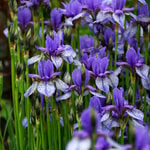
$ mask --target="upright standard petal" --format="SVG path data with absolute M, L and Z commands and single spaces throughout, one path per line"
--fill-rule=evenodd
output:
M 49 60 L 47 60 L 44 65 L 44 76 L 46 76 L 50 78 L 53 73 L 53 63 Z
M 76 68 L 78 69 L 74 69 L 72 73 L 72 78 L 73 82 L 77 87 L 81 87 L 81 69 L 79 68 L 80 69 Z
M 109 64 L 109 59 L 106 57 L 105 57 L 101 59 L 100 62 L 100 73 L 105 73 Z
M 134 48 L 130 48 L 126 53 L 126 58 L 128 63 L 131 67 L 131 68 L 135 67 L 136 62 L 137 64 L 137 58 L 138 60 L 137 56 L 138 57 L 136 52 Z
M 90 98 L 89 107 L 95 108 L 94 109 L 98 112 L 102 111 L 101 110 L 101 103 L 99 98 L 95 96 L 94 96 Z
M 41 77 L 44 77 L 44 68 L 45 60 L 42 60 L 38 62 L 38 72 Z
M 94 58 L 92 65 L 92 69 L 95 75 L 96 75 L 97 77 L 100 72 L 100 59 L 98 58 Z
M 124 101 L 123 92 L 123 88 L 120 88 L 120 90 L 117 88 L 116 87 L 113 91 L 113 98 L 115 102 L 115 105 L 118 111 L 121 112 L 124 105 Z
M 27 24 L 28 24 L 31 19 L 31 12 L 29 8 L 22 6 L 21 5 L 18 9 L 18 21 L 22 26 L 22 28 L 25 28 Z
M 57 27 L 58 29 L 61 23 L 62 13 L 58 10 L 56 9 L 58 8 L 54 8 L 51 12 L 50 17 L 51 15 L 51 22 L 53 26 L 53 27 L 56 31 Z

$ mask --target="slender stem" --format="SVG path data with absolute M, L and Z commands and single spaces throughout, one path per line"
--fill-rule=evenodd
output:
M 40 112 L 40 126 L 42 139 L 42 149 L 45 150 L 46 150 L 45 137 L 44 128 L 43 123 L 44 125 L 43 118 L 43 112 L 41 107 Z
M 148 64 L 148 46 L 149 40 L 148 29 L 145 29 L 144 32 L 144 36 L 145 50 L 145 63 Z
M 147 91 L 146 93 L 146 89 L 144 89 L 144 121 L 146 122 L 147 117 L 146 112 L 147 112 L 147 108 L 146 95 Z
M 50 123 L 49 112 L 48 99 L 46 97 L 46 110 L 47 114 L 46 112 L 47 120 L 47 124 L 48 136 L 48 140 L 49 150 L 51 149 L 51 143 L 50 130 Z
M 39 134 L 40 136 L 39 132 L 40 128 L 40 124 L 39 121 L 36 121 L 36 134 L 37 132 L 36 139 L 36 149 L 38 150 L 39 148 Z
M 135 105 L 135 101 L 136 91 L 136 74 L 134 73 L 132 74 L 131 72 L 131 80 L 133 92 L 132 101 L 132 105 Z
M 118 24 L 115 24 L 115 61 L 114 59 L 115 63 L 114 61 L 115 65 L 114 65 L 116 69 L 117 56 L 117 47 L 118 33 Z
M 60 120 L 59 116 L 57 120 L 58 124 L 57 122 L 58 126 L 58 139 L 59 143 L 58 141 L 59 145 L 58 143 L 59 147 L 59 150 L 61 150 L 61 131 L 60 124 Z
M 122 127 L 121 132 L 121 143 L 123 146 L 124 142 L 124 129 Z

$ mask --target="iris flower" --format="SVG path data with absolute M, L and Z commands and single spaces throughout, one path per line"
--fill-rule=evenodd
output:
M 101 7 L 102 11 L 111 13 L 112 15 L 112 17 L 116 23 L 117 22 L 124 30 L 124 24 L 125 18 L 124 13 L 126 13 L 130 12 L 134 10 L 134 8 L 124 8 L 125 4 L 126 4 L 126 0 L 112 0 L 112 5 L 110 6 L 111 5 L 105 6 L 105 4 L 102 8 Z
M 127 62 L 117 62 L 116 64 L 120 66 L 125 66 L 131 68 L 132 72 L 135 70 L 138 75 L 142 78 L 146 79 L 148 78 L 149 68 L 148 66 L 144 64 L 144 56 L 143 58 L 140 54 L 140 50 L 139 48 L 137 54 L 135 50 L 135 49 L 131 47 L 126 53 L 126 58 Z
M 46 37 L 46 41 L 45 43 L 46 47 L 42 47 L 36 46 L 36 48 L 42 51 L 47 55 L 47 54 L 50 56 L 48 56 L 51 60 L 57 69 L 62 65 L 63 61 L 64 60 L 68 62 L 68 63 L 72 63 L 74 58 L 75 58 L 76 54 L 70 45 L 61 45 L 61 42 L 58 34 L 54 31 L 54 39 L 52 39 L 48 34 Z M 30 65 L 41 59 L 42 58 L 38 55 L 33 57 L 28 60 L 28 65 Z
M 18 22 L 21 26 L 23 30 L 27 25 L 28 25 L 30 21 L 32 16 L 31 13 L 30 9 L 23 6 L 19 6 L 21 7 L 18 7 Z
M 102 117 L 101 120 L 101 121 L 105 127 L 109 130 L 113 127 L 125 127 L 126 124 L 128 120 L 128 116 L 132 122 L 136 125 L 138 124 L 142 126 L 142 125 L 144 126 L 143 120 L 144 116 L 143 112 L 138 109 L 134 108 L 133 106 L 128 104 L 128 102 L 124 99 L 123 94 L 123 88 L 117 89 L 119 88 L 115 88 L 113 91 L 113 97 L 115 104 L 116 105 L 109 105 L 105 107 L 103 107 L 103 109 L 105 112 Z M 111 111 L 111 116 L 110 114 Z
M 44 60 L 40 61 L 39 60 L 38 67 L 38 71 L 39 75 L 35 74 L 29 74 L 29 77 L 35 80 L 29 88 L 24 95 L 26 97 L 28 97 L 37 89 L 39 93 L 44 95 L 48 97 L 52 96 L 54 93 L 56 88 L 55 87 L 53 79 L 57 76 L 61 74 L 60 72 L 53 72 L 53 63 L 49 60 L 46 61 Z
M 62 15 L 61 11 L 58 9 L 57 11 L 57 8 L 54 8 L 51 12 L 50 14 L 51 18 L 51 23 L 54 29 L 55 30 L 56 30 L 60 27 L 61 23 Z
M 92 64 L 92 71 L 89 71 L 91 75 L 95 78 L 96 78 L 95 82 L 97 87 L 101 90 L 105 92 L 106 93 L 110 92 L 109 91 L 109 86 L 116 87 L 118 86 L 119 79 L 117 78 L 119 77 L 117 77 L 121 70 L 121 68 L 119 68 L 113 72 L 111 71 L 107 71 L 107 70 L 109 63 L 109 59 L 106 57 L 105 57 L 101 59 L 97 58 L 96 57 Z

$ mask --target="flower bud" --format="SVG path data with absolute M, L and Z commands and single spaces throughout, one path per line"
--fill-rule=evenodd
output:
M 67 71 L 64 76 L 64 79 L 65 83 L 70 84 L 71 82 L 71 77 L 69 73 Z

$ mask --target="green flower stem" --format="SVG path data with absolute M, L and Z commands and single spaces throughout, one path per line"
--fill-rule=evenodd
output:
M 43 111 L 41 107 L 40 112 L 40 127 L 42 140 L 42 148 L 43 150 L 47 150 L 46 147 L 45 141 L 46 143 L 45 137 L 44 128 L 43 123 L 44 125 L 43 116 Z
M 1 129 L 0 130 L 0 143 L 1 147 L 0 148 L 3 150 L 4 150 L 4 141 L 2 136 Z M 0 76 L 0 89 L 3 89 L 3 76 Z M 1 101 L 2 93 L 4 91 L 0 90 L 0 103 L 1 105 Z M 0 126 L 1 128 L 1 124 Z
M 132 100 L 132 105 L 135 105 L 135 101 L 136 91 L 136 74 L 134 72 L 133 75 L 130 71 L 131 82 L 133 91 Z
M 114 63 L 115 68 L 114 66 L 115 70 L 116 69 L 117 55 L 117 47 L 118 33 L 118 26 L 119 28 L 118 24 L 115 24 L 115 57 L 114 61 L 115 65 Z
M 123 146 L 124 142 L 124 128 L 122 128 L 121 131 L 121 143 Z
M 59 145 L 58 150 L 61 150 L 61 133 L 60 122 L 60 118 L 58 116 L 57 120 L 58 130 L 58 144 L 59 142 L 58 147 Z
M 22 136 L 23 138 L 22 133 L 22 125 L 21 121 L 22 123 L 21 116 L 21 114 L 19 118 L 19 105 L 18 100 L 19 86 L 19 80 L 16 81 L 15 96 L 15 103 L 16 107 L 15 105 L 16 110 L 16 114 L 18 123 L 18 128 L 19 138 L 20 150 L 23 150 L 24 148 L 23 141 L 23 139 Z
M 48 98 L 45 98 L 46 104 L 46 109 L 47 123 L 47 128 L 48 136 L 48 140 L 49 150 L 51 149 L 51 141 L 50 128 L 50 124 L 49 111 L 48 102 L 49 102 Z
M 44 20 L 42 7 L 40 7 L 40 16 L 41 20 L 42 34 L 42 46 L 44 47 L 45 46 L 45 42 L 44 31 Z
M 92 150 L 95 150 L 96 136 L 95 131 L 94 133 L 93 131 L 92 138 Z
M 56 114 L 57 108 L 56 103 L 54 98 L 52 96 L 51 100 L 52 108 L 52 125 L 53 133 L 52 137 L 53 135 L 54 149 L 58 149 L 58 148 L 57 145 L 58 147 L 57 138 L 57 124 L 56 126 L 57 123 L 56 118 L 57 118 Z M 65 110 L 67 110 L 66 108 Z
M 30 101 L 28 97 L 26 100 L 26 109 L 28 124 L 28 141 L 29 149 L 32 149 L 32 144 L 34 143 L 31 143 L 32 134 L 31 130 L 30 117 L 30 106 L 31 108 L 30 104 L 31 106 Z M 29 86 L 29 79 L 28 75 L 29 73 L 29 69 L 27 64 L 28 56 L 25 56 L 24 59 L 26 67 L 25 78 L 26 76 L 26 86 L 27 90 Z M 24 86 L 24 81 L 22 81 L 22 85 Z M 22 89 L 23 91 L 25 90 L 23 89 Z
M 16 138 L 17 150 L 19 150 L 19 135 L 18 131 L 17 116 L 16 108 L 15 99 L 16 101 L 15 96 L 15 80 L 16 82 L 15 77 L 15 60 L 14 53 L 15 55 L 15 50 L 13 46 L 12 47 L 9 41 L 10 50 L 11 60 L 11 74 L 12 88 L 12 96 L 13 102 L 14 114 L 15 124 L 15 128 Z M 8 33 L 8 37 L 10 40 L 10 33 Z
M 145 29 L 144 33 L 144 37 L 145 49 L 145 63 L 148 64 L 148 58 L 149 54 L 148 56 L 149 52 L 148 47 L 149 40 L 148 29 Z
M 0 76 L 0 89 L 3 89 L 3 76 Z M 0 90 L 0 103 L 1 105 L 2 94 L 3 90 Z
M 140 47 L 140 38 L 141 30 L 140 29 L 141 27 L 138 23 L 137 27 L 137 31 L 138 30 L 136 35 L 137 39 L 138 47 Z
M 4 147 L 4 142 L 1 131 L 0 129 L 0 148 L 1 150 L 5 150 Z
M 147 106 L 146 97 L 147 93 L 145 88 L 144 91 L 144 119 L 145 123 L 147 119 L 147 113 L 146 115 L 147 110 Z
M 40 137 L 39 139 L 40 135 L 40 124 L 38 120 L 36 120 L 36 148 L 37 150 L 40 149 Z
M 125 69 L 126 73 L 125 84 L 127 91 L 129 90 L 129 73 L 128 69 Z M 127 95 L 127 101 L 128 99 L 128 93 Z

